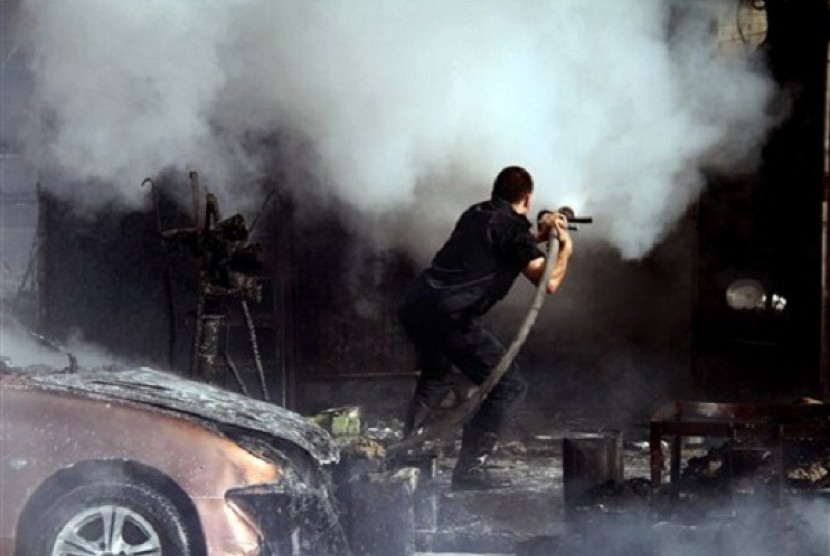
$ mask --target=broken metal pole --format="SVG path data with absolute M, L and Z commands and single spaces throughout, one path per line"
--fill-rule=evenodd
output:
M 246 300 L 242 299 L 241 304 L 248 330 L 248 335 L 255 365 L 256 367 L 264 400 L 269 402 L 269 395 L 263 366 L 257 343 L 255 326 Z
M 230 370 L 236 382 L 239 387 L 241 392 L 247 396 L 249 395 L 247 388 L 236 365 L 225 350 L 221 350 L 221 355 L 225 363 Z

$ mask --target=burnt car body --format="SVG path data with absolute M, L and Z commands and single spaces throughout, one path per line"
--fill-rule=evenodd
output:
M 0 375 L 0 556 L 164 554 L 174 556 L 348 554 L 322 466 L 337 461 L 339 452 L 327 432 L 292 412 L 264 402 L 148 368 L 63 371 L 2 368 Z

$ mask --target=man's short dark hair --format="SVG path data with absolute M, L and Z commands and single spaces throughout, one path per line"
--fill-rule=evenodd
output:
M 531 176 L 527 170 L 519 166 L 509 166 L 501 170 L 497 176 L 494 183 L 492 193 L 492 197 L 515 203 L 523 199 L 525 195 L 530 194 L 533 190 L 533 181 Z

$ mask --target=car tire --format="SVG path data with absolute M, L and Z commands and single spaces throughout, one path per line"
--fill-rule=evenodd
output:
M 138 554 L 149 556 L 192 556 L 196 554 L 193 544 L 194 535 L 189 531 L 181 512 L 169 498 L 150 486 L 125 477 L 107 482 L 80 485 L 57 498 L 38 519 L 38 523 L 21 539 L 16 553 L 34 556 L 60 556 L 67 554 L 134 556 Z

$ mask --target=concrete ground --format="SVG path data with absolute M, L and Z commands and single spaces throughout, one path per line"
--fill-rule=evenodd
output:
M 830 554 L 830 488 L 804 489 L 765 487 L 766 471 L 728 484 L 718 481 L 683 482 L 674 495 L 671 488 L 648 500 L 633 490 L 634 485 L 645 485 L 650 473 L 647 428 L 624 430 L 623 466 L 626 490 L 622 496 L 614 494 L 603 499 L 602 494 L 583 511 L 566 507 L 563 483 L 563 437 L 575 435 L 575 429 L 550 430 L 541 435 L 510 439 L 492 461 L 492 473 L 513 480 L 511 487 L 487 491 L 454 492 L 450 488 L 450 476 L 454 460 L 450 451 L 439 459 L 435 487 L 436 510 L 432 529 L 422 524 L 416 535 L 418 556 L 593 556 L 598 553 L 613 556 L 782 556 L 787 555 L 814 556 Z M 684 464 L 707 453 L 709 446 L 690 442 L 681 455 Z
M 434 482 L 435 513 L 433 522 L 424 519 L 416 529 L 416 548 L 423 554 L 448 556 L 469 555 L 514 555 L 521 544 L 540 538 L 560 538 L 569 535 L 569 526 L 566 518 L 563 483 L 563 438 L 573 432 L 561 428 L 528 437 L 510 437 L 490 461 L 490 472 L 497 477 L 509 479 L 512 483 L 509 487 L 485 491 L 454 491 L 449 487 L 455 452 L 451 447 L 438 459 L 437 472 Z M 648 452 L 644 431 L 628 431 L 623 454 L 623 464 L 626 479 L 636 477 L 648 478 Z

